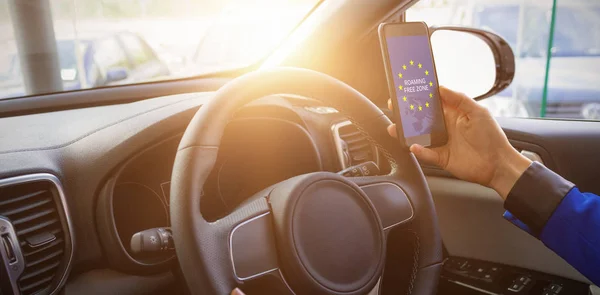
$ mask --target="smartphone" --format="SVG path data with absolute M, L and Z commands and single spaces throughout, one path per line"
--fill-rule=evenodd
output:
M 407 23 L 381 23 L 378 30 L 388 83 L 394 111 L 394 120 L 397 125 L 398 139 L 404 139 L 407 146 L 418 144 L 428 147 L 434 147 L 444 145 L 447 141 L 447 132 L 440 98 L 438 81 L 430 41 L 428 26 L 423 22 L 409 22 Z

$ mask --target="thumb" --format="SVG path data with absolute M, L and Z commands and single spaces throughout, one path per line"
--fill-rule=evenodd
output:
M 440 156 L 438 152 L 434 150 L 427 148 L 424 147 L 418 144 L 414 144 L 410 146 L 410 151 L 421 161 L 422 161 L 440 166 Z

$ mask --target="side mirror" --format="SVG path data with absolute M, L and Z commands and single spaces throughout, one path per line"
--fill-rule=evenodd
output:
M 430 27 L 430 35 L 439 83 L 447 87 L 458 90 L 477 100 L 483 99 L 494 95 L 507 88 L 513 80 L 515 72 L 515 58 L 512 50 L 507 42 L 497 34 L 479 29 L 455 26 Z
M 107 70 L 105 82 L 105 84 L 109 84 L 110 83 L 119 81 L 124 80 L 128 78 L 128 71 L 126 68 L 120 67 L 115 67 L 117 68 L 112 68 Z

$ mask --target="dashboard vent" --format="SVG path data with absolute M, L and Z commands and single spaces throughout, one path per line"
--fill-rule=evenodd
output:
M 376 150 L 363 133 L 358 130 L 349 120 L 335 125 L 334 126 L 334 133 L 339 140 L 336 141 L 338 151 L 343 168 L 360 164 L 369 161 L 373 161 L 377 163 L 377 155 Z
M 23 271 L 18 279 L 18 286 L 21 294 L 48 294 L 55 290 L 59 285 L 68 268 L 66 264 L 70 257 L 65 254 L 71 251 L 70 238 L 63 223 L 63 218 L 59 211 L 63 208 L 58 197 L 58 186 L 53 181 L 40 179 L 31 179 L 21 183 L 14 183 L 6 185 L 0 187 L 0 215 L 9 219 L 14 228 L 24 260 L 25 265 Z

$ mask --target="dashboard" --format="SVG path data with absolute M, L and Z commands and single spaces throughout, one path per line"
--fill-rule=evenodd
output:
M 12 246 L 21 242 L 26 264 L 15 268 L 24 275 L 12 285 L 24 294 L 51 294 L 63 285 L 63 294 L 89 294 L 89 290 L 104 290 L 114 287 L 113 293 L 150 294 L 185 294 L 174 251 L 148 254 L 135 254 L 130 247 L 131 236 L 146 229 L 169 226 L 170 181 L 174 159 L 180 139 L 192 117 L 202 105 L 212 98 L 213 92 L 204 92 L 167 96 L 124 104 L 103 106 L 3 118 L 0 122 L 0 216 L 17 211 L 23 223 L 10 230 L 16 233 L 20 241 L 12 241 Z M 201 213 L 208 219 L 218 219 L 260 190 L 292 176 L 315 171 L 337 172 L 365 161 L 376 162 L 383 174 L 390 168 L 362 133 L 341 113 L 309 98 L 275 94 L 256 101 L 239 110 L 226 128 L 216 164 L 205 186 Z M 500 266 L 508 279 L 526 273 L 530 279 L 546 283 L 559 282 L 564 287 L 585 290 L 587 285 L 578 282 L 514 267 Z M 460 269 L 452 269 L 450 264 L 445 275 L 449 282 L 471 276 Z M 495 268 L 499 265 L 469 259 L 469 263 Z M 7 276 L 0 266 L 0 279 L 5 283 Z M 475 279 L 469 286 L 484 284 Z M 0 293 L 4 294 L 5 284 L 0 284 Z M 455 282 L 447 294 L 454 294 Z M 452 257 L 462 261 L 462 266 L 466 258 Z M 10 245 L 11 241 L 3 240 L 4 245 Z
M 86 273 L 94 269 L 108 269 L 134 275 L 160 275 L 174 268 L 176 263 L 174 251 L 144 256 L 131 251 L 130 240 L 132 235 L 145 229 L 169 226 L 169 196 L 172 167 L 179 141 L 190 119 L 201 105 L 212 97 L 212 93 L 192 93 L 151 99 L 132 103 L 5 118 L 0 123 L 0 179 L 40 172 L 56 175 L 64 196 L 64 207 L 72 227 L 65 228 L 73 238 L 69 245 L 73 255 L 62 262 L 65 277 L 84 279 Z M 378 152 L 341 113 L 309 98 L 281 95 L 263 98 L 240 109 L 225 131 L 216 165 L 204 189 L 203 214 L 210 219 L 218 219 L 262 189 L 293 176 L 316 171 L 339 171 L 346 167 L 366 161 L 378 161 Z M 21 132 L 14 132 L 15 127 Z

